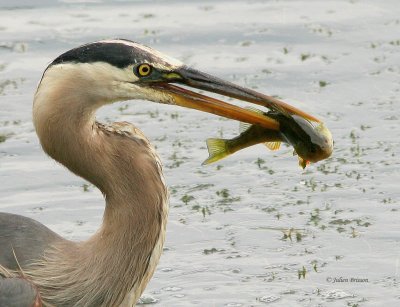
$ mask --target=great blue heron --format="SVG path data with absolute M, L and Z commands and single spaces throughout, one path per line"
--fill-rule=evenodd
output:
M 33 109 L 33 122 L 43 148 L 48 155 L 97 187 L 105 196 L 106 205 L 102 224 L 99 230 L 85 242 L 74 242 L 64 239 L 43 225 L 26 217 L 5 213 L 0 213 L 0 264 L 15 274 L 21 269 L 25 278 L 17 281 L 32 290 L 20 290 L 37 301 L 38 293 L 32 286 L 37 287 L 44 302 L 57 306 L 133 306 L 141 295 L 156 268 L 163 247 L 168 209 L 168 193 L 164 182 L 161 163 L 153 147 L 138 128 L 126 122 L 120 122 L 109 125 L 96 122 L 95 113 L 100 106 L 123 100 L 139 99 L 192 108 L 273 129 L 279 129 L 279 124 L 275 120 L 171 84 L 181 84 L 262 105 L 274 109 L 282 109 L 308 118 L 312 117 L 280 101 L 187 67 L 180 62 L 143 45 L 128 40 L 116 39 L 90 43 L 71 50 L 57 57 L 45 70 L 34 98 Z M 6 291 L 5 282 L 17 283 L 16 279 L 7 279 L 0 279 L 0 299 L 19 291 Z M 9 297 L 10 306 L 14 301 Z

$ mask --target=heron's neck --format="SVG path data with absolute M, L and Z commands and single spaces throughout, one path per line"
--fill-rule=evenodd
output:
M 33 121 L 43 149 L 50 156 L 73 172 L 97 186 L 106 197 L 107 203 L 117 212 L 117 204 L 129 203 L 131 208 L 133 204 L 142 202 L 149 195 L 165 194 L 165 189 L 159 160 L 153 148 L 140 130 L 128 124 L 105 128 L 95 122 L 95 113 L 101 106 L 115 101 L 109 93 L 113 90 L 106 87 L 109 82 L 103 87 L 96 85 L 100 77 L 92 78 L 86 76 L 80 76 L 82 70 L 71 68 L 71 72 L 52 70 L 46 72 L 35 95 L 33 109 Z M 65 75 L 61 80 L 56 79 L 59 72 Z M 96 87 L 96 91 L 90 90 Z
M 153 273 L 162 249 L 166 224 L 168 195 L 163 179 L 157 156 L 145 137 L 132 126 L 120 124 L 115 128 L 111 126 L 107 129 L 95 122 L 95 110 L 104 103 L 85 100 L 85 93 L 70 95 L 64 91 L 42 89 L 52 87 L 39 87 L 35 97 L 33 112 L 34 124 L 42 146 L 46 153 L 76 174 L 91 182 L 102 191 L 106 199 L 106 207 L 102 226 L 98 232 L 86 242 L 81 242 L 71 255 L 70 266 L 74 266 L 74 259 L 80 262 L 73 275 L 80 275 L 83 284 L 89 284 L 91 279 L 99 285 L 102 278 L 104 291 L 110 292 L 108 287 L 114 287 L 118 296 L 128 297 L 132 300 L 136 300 Z M 116 300 L 108 302 L 110 306 L 119 301 L 120 297 Z M 92 290 L 97 296 L 102 291 Z M 62 279 L 60 285 L 62 289 Z

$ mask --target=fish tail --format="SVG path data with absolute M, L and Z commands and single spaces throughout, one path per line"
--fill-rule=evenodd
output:
M 224 158 L 230 154 L 228 150 L 228 140 L 222 139 L 211 138 L 206 140 L 207 148 L 208 148 L 209 156 L 202 164 L 202 165 L 206 165 L 217 161 Z

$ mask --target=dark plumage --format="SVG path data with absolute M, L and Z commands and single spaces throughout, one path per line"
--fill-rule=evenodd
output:
M 0 264 L 12 270 L 17 270 L 18 266 L 17 259 L 21 266 L 25 266 L 33 259 L 39 259 L 43 254 L 44 249 L 54 242 L 63 240 L 64 239 L 42 224 L 30 218 L 18 215 L 7 213 L 0 213 Z M 13 250 L 15 253 L 14 257 Z
M 32 283 L 25 279 L 17 277 L 11 278 L 5 278 L 0 275 L 0 307 L 38 307 L 42 306 L 42 305 L 39 293 L 36 287 Z
M 57 57 L 50 65 L 53 65 L 67 63 L 83 63 L 104 62 L 119 68 L 124 68 L 136 63 L 160 63 L 165 66 L 169 66 L 169 64 L 165 61 L 153 54 L 146 52 L 141 48 L 135 48 L 131 45 L 143 46 L 139 44 L 128 40 L 119 40 L 120 42 L 110 43 L 108 42 L 100 42 L 90 43 L 70 50 Z M 126 42 L 126 44 L 122 43 L 121 42 Z

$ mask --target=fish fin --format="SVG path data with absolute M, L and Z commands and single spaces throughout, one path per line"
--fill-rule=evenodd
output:
M 255 113 L 264 114 L 264 113 L 263 111 L 251 106 L 246 106 L 245 109 L 247 109 L 247 110 L 255 112 Z
M 273 151 L 279 150 L 281 143 L 280 141 L 275 141 L 277 142 L 266 142 L 264 143 L 266 147 Z
M 247 123 L 243 122 L 240 122 L 239 128 L 239 132 L 242 133 L 251 128 L 252 124 Z M 248 106 L 246 106 L 245 109 L 259 114 L 265 114 L 262 111 L 256 108 Z
M 239 132 L 242 133 L 246 131 L 251 128 L 252 124 L 247 123 L 243 122 L 240 122 L 239 127 Z
M 306 166 L 310 164 L 310 161 L 305 160 L 299 156 L 299 166 L 301 166 L 304 170 Z
M 206 165 L 217 161 L 229 155 L 229 153 L 227 149 L 227 140 L 221 139 L 211 138 L 206 140 L 207 148 L 208 148 L 209 156 L 202 164 L 202 165 Z

